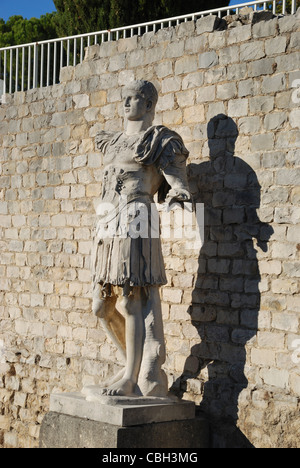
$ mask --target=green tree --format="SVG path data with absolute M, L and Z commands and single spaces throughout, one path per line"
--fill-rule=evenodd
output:
M 282 12 L 282 7 L 283 1 L 281 0 L 279 0 L 276 5 L 276 14 L 281 14 Z M 291 14 L 292 0 L 286 0 L 286 13 Z M 296 8 L 299 8 L 300 6 L 300 0 L 297 0 L 296 3 Z M 274 4 L 270 3 L 269 2 L 268 6 L 271 11 L 272 9 Z
M 188 2 L 185 0 L 160 0 L 156 1 L 150 0 L 139 0 L 133 9 L 131 0 L 111 0 L 110 23 L 110 27 L 119 27 L 126 25 L 152 21 L 185 14 L 198 12 L 204 10 L 226 6 L 229 4 L 229 0 L 211 0 L 208 7 L 206 0 L 189 0 Z
M 207 4 L 206 0 L 173 0 L 136 0 L 133 4 L 132 0 L 53 0 L 58 12 L 57 19 L 57 30 L 59 36 L 67 36 L 88 33 L 145 22 L 201 11 L 208 8 Z M 229 5 L 229 0 L 210 0 L 209 8 L 216 8 Z
M 25 19 L 21 16 L 11 16 L 7 22 L 0 18 L 0 47 L 5 47 L 50 39 L 56 37 L 56 23 L 55 21 L 56 13 L 47 14 L 42 16 L 38 19 L 37 18 Z
M 57 33 L 58 37 L 69 36 L 91 32 L 95 32 L 109 27 L 109 17 L 111 0 L 54 0 L 54 3 L 57 9 L 56 23 Z

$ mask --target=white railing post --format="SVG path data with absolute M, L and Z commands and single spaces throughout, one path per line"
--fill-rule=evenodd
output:
M 38 64 L 38 45 L 37 42 L 34 46 L 34 53 L 33 70 L 33 89 L 37 88 L 37 82 Z
M 50 62 L 51 48 L 50 43 L 48 43 L 47 52 L 47 75 L 46 80 L 47 86 L 49 86 L 50 80 Z
M 67 42 L 67 66 L 69 66 L 70 58 L 70 39 L 68 39 Z
M 12 78 L 13 72 L 12 74 L 13 62 L 13 49 L 11 49 L 10 52 L 10 62 L 9 79 L 9 92 L 11 95 L 12 91 Z
M 22 47 L 22 69 L 21 86 L 21 90 L 23 93 L 24 89 L 24 83 L 25 67 L 25 47 Z
M 6 94 L 7 80 L 7 76 L 6 78 L 7 72 L 7 52 L 5 49 L 4 54 L 4 72 L 3 81 L 4 79 L 3 88 L 3 94 Z
M 61 41 L 60 44 L 61 45 L 60 50 L 60 70 L 63 66 L 63 41 Z
M 57 42 L 54 42 L 54 46 L 53 63 L 53 82 L 52 84 L 54 85 L 56 81 L 56 68 L 57 52 Z
M 41 62 L 40 79 L 40 87 L 43 87 L 43 82 L 44 80 L 43 81 L 44 76 L 43 78 L 44 68 L 44 44 L 42 44 L 41 47 Z
M 18 90 L 18 84 L 19 78 L 18 80 L 19 68 L 19 49 L 16 49 L 16 62 L 15 79 L 15 92 L 19 91 Z
M 27 90 L 29 90 L 31 85 L 31 46 L 29 46 L 28 49 L 28 77 L 27 86 Z
M 73 58 L 73 65 L 75 68 L 77 61 L 77 42 L 75 37 L 74 39 L 74 43 Z
M 296 0 L 292 0 L 291 13 L 291 14 L 295 14 L 296 12 Z
M 286 0 L 282 0 L 282 15 L 285 15 L 286 13 Z
M 84 45 L 84 39 L 85 38 L 81 37 L 80 50 L 80 63 L 84 62 L 83 61 L 83 57 Z

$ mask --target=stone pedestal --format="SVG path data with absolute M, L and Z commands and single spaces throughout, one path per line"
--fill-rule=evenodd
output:
M 86 401 L 81 393 L 66 393 L 64 394 L 51 395 L 50 406 L 50 411 L 45 417 L 42 424 L 40 435 L 40 448 L 47 448 L 187 448 L 207 448 L 209 443 L 209 428 L 206 420 L 195 418 L 195 403 L 182 401 L 177 402 L 167 399 L 152 398 L 142 399 L 137 404 L 137 399 L 119 398 L 117 404 L 111 399 L 104 403 Z

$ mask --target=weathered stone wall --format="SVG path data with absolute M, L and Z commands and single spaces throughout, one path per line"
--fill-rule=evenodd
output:
M 34 447 L 38 445 L 40 423 L 48 409 L 50 392 L 78 390 L 85 384 L 99 382 L 121 364 L 120 357 L 92 314 L 89 263 L 95 203 L 100 195 L 102 174 L 100 153 L 95 152 L 94 137 L 99 129 L 120 130 L 123 125 L 120 87 L 132 79 L 150 79 L 160 88 L 157 121 L 179 132 L 190 150 L 189 173 L 191 188 L 196 201 L 205 203 L 205 243 L 196 255 L 182 249 L 179 242 L 164 242 L 164 253 L 169 282 L 162 292 L 168 358 L 165 367 L 173 391 L 195 401 L 213 422 L 213 446 L 236 446 L 252 444 L 256 447 L 299 447 L 300 347 L 299 255 L 300 191 L 300 115 L 298 87 L 300 78 L 300 21 L 298 16 L 241 25 L 237 20 L 228 30 L 212 31 L 219 23 L 212 17 L 152 33 L 91 47 L 83 64 L 61 70 L 61 85 L 10 95 L 0 109 L 0 437 L 3 447 Z M 228 116 L 228 120 L 213 119 L 221 114 Z

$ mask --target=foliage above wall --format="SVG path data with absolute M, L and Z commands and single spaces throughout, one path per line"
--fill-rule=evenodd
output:
M 58 11 L 36 18 L 26 19 L 21 16 L 12 16 L 6 23 L 0 16 L 0 47 L 5 47 L 61 37 L 87 33 L 144 22 L 201 11 L 210 8 L 216 8 L 228 5 L 229 0 L 211 0 L 209 5 L 203 0 L 191 0 L 187 3 L 183 0 L 162 0 L 153 2 L 152 0 L 139 0 L 135 3 L 133 9 L 131 0 L 53 0 Z
M 6 47 L 15 45 L 28 43 L 50 39 L 57 37 L 57 32 L 55 18 L 57 17 L 57 13 L 48 13 L 42 16 L 38 20 L 37 18 L 25 19 L 21 16 L 13 16 L 6 22 L 0 17 L 0 47 Z

